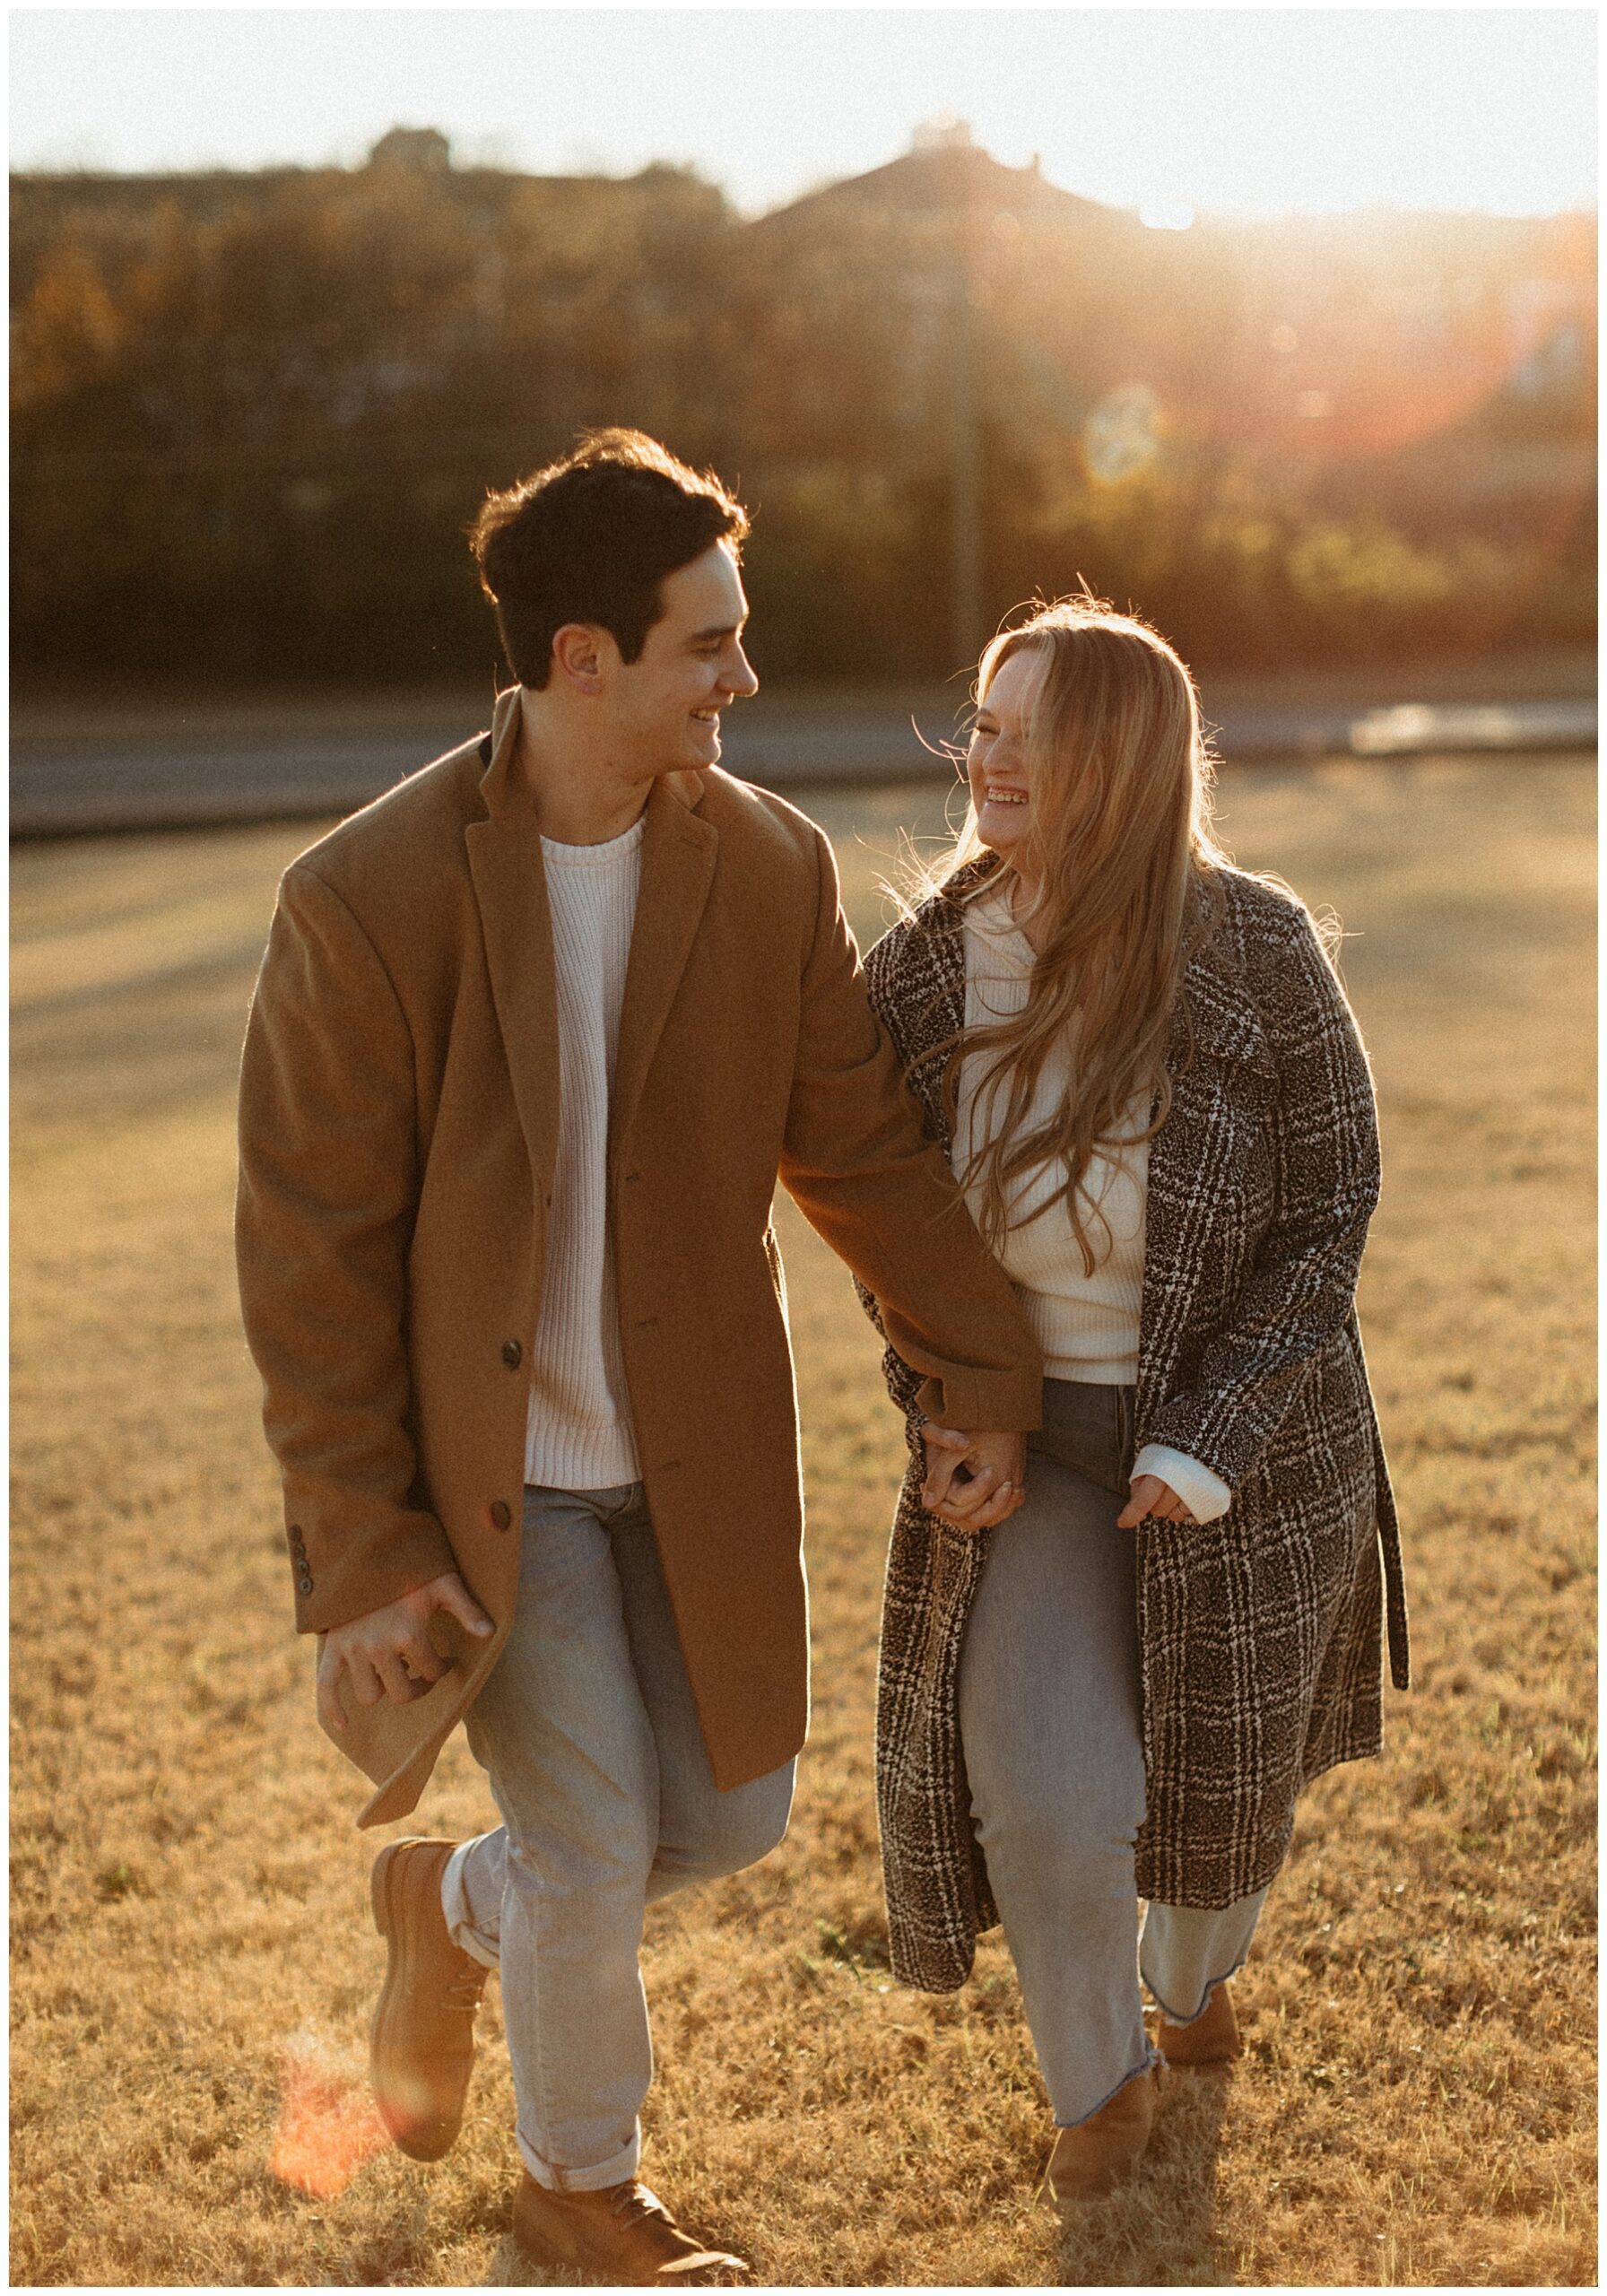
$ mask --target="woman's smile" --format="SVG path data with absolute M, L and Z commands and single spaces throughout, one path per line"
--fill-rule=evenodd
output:
M 967 774 L 978 836 L 994 851 L 1006 855 L 1022 845 L 1028 832 L 1030 811 L 1026 741 L 1033 706 L 1046 665 L 1038 649 L 1028 648 L 1009 656 L 999 665 L 979 702 L 967 758 Z

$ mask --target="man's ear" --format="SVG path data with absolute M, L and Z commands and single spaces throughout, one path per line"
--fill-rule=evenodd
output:
M 603 690 L 604 663 L 604 657 L 608 634 L 595 625 L 568 622 L 560 628 L 553 638 L 553 663 L 556 672 L 573 691 L 593 697 Z

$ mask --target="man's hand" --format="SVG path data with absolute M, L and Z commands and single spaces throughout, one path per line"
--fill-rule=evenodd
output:
M 1134 1479 L 1131 1483 L 1129 1502 L 1117 1519 L 1117 1528 L 1135 1528 L 1147 1518 L 1194 1526 L 1196 1518 L 1185 1503 L 1163 1480 L 1146 1474 Z
M 1021 1506 L 1025 1495 L 1026 1436 L 1019 1432 L 960 1432 L 927 1422 L 922 1428 L 927 1465 L 922 1492 L 922 1506 L 953 1528 L 972 1533 L 1002 1523 Z
M 376 1611 L 327 1631 L 317 1674 L 317 1711 L 325 1726 L 343 1734 L 349 1724 L 340 1694 L 339 1679 L 343 1667 L 359 1704 L 371 1707 L 386 1695 L 400 1705 L 420 1697 L 448 1670 L 448 1664 L 435 1648 L 427 1631 L 430 1619 L 438 1608 L 449 1612 L 470 1633 L 483 1639 L 493 1633 L 493 1622 L 473 1600 L 458 1572 L 449 1571 Z

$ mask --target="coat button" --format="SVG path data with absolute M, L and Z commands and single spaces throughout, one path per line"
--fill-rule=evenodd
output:
M 510 1526 L 512 1519 L 510 1509 L 505 1501 L 499 1500 L 491 1504 L 489 1511 L 492 1524 L 499 1531 L 507 1531 Z
M 521 1344 L 518 1340 L 510 1338 L 503 1343 L 500 1352 L 504 1364 L 511 1370 L 518 1367 L 522 1360 L 523 1351 Z
M 314 1589 L 314 1582 L 308 1572 L 303 1571 L 299 1577 L 297 1581 L 299 1591 L 304 1596 L 310 1596 Z

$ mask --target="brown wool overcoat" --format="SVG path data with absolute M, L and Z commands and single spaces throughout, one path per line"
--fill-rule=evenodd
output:
M 557 1130 L 559 1068 L 553 966 L 535 809 L 515 762 L 518 714 L 512 693 L 500 700 L 491 732 L 413 777 L 303 854 L 284 875 L 243 1050 L 237 1236 L 242 1311 L 284 1486 L 286 1535 L 303 1631 L 341 1625 L 456 1566 L 497 1628 L 482 1645 L 437 1614 L 452 1671 L 413 1704 L 355 1708 L 342 1747 L 376 1785 L 358 1822 L 392 1821 L 414 1807 L 443 1743 L 497 1662 L 515 1609 L 527 1405 Z M 807 1629 L 794 1381 L 771 1204 L 778 1177 L 818 1231 L 880 1300 L 900 1354 L 926 1378 L 928 1407 L 949 1424 L 1005 1430 L 1038 1424 L 1042 1359 L 1012 1292 L 960 1204 L 941 1151 L 925 1141 L 887 1035 L 871 1015 L 826 837 L 786 802 L 711 770 L 656 782 L 648 804 L 611 1112 L 609 1166 L 621 1336 L 638 1452 L 673 1612 L 716 1781 L 725 1789 L 769 1771 L 799 1750 L 807 1725 Z
M 1380 1178 L 1371 1077 L 1352 1016 L 1305 910 L 1281 889 L 1229 868 L 1219 878 L 1223 914 L 1189 962 L 1166 1057 L 1175 1096 L 1150 1151 L 1134 1438 L 1176 1447 L 1212 1468 L 1234 1492 L 1228 1514 L 1206 1526 L 1147 1522 L 1135 1535 L 1147 1814 L 1137 1842 L 1138 1894 L 1180 1906 L 1223 1907 L 1271 1883 L 1287 1852 L 1299 1790 L 1323 1770 L 1379 1751 L 1381 1613 L 1396 1685 L 1408 1684 L 1407 1617 L 1397 1518 L 1353 1309 L 1358 1267 Z M 893 1397 L 910 1412 L 911 1457 L 890 1545 L 879 1682 L 878 1787 L 893 1967 L 908 1982 L 936 1991 L 958 1987 L 970 1971 L 976 1934 L 997 1919 L 974 1831 L 959 1721 L 959 1668 L 968 1615 L 992 1537 L 959 1535 L 923 1510 L 915 1373 L 893 1343 L 884 1362 Z M 931 1138 L 948 1145 L 942 1053 L 965 1023 L 964 896 L 991 874 L 992 859 L 975 865 L 878 944 L 866 961 L 872 1000 L 903 1057 Z

